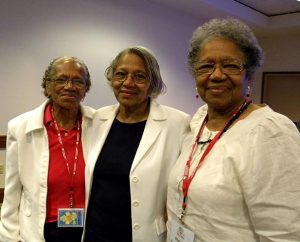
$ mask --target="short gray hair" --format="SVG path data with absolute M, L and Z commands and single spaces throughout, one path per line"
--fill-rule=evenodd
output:
M 246 66 L 247 74 L 250 78 L 255 74 L 258 68 L 262 66 L 263 62 L 264 55 L 262 49 L 259 44 L 254 34 L 250 28 L 245 24 L 239 20 L 232 18 L 227 18 L 223 19 L 213 19 L 199 27 L 195 30 L 190 41 L 190 44 L 188 54 L 188 65 L 191 72 L 195 77 L 196 71 L 196 67 L 198 60 L 200 54 L 204 45 L 212 39 L 220 37 L 233 41 L 236 45 L 240 47 L 241 51 L 245 54 L 246 60 Z
M 119 53 L 105 70 L 105 76 L 110 83 L 112 80 L 113 75 L 118 65 L 120 58 L 126 54 L 135 54 L 140 57 L 143 61 L 146 69 L 147 74 L 149 78 L 150 85 L 149 94 L 150 97 L 155 98 L 160 94 L 165 92 L 166 91 L 166 87 L 161 77 L 159 65 L 156 59 L 150 50 L 144 47 L 140 46 L 136 46 L 134 47 L 126 48 Z
M 85 70 L 86 78 L 86 92 L 88 92 L 91 86 L 91 82 L 90 75 L 88 68 L 85 63 L 81 60 L 75 57 L 63 56 L 62 57 L 58 57 L 52 60 L 46 70 L 43 77 L 41 86 L 42 86 L 44 90 L 44 94 L 46 97 L 50 97 L 49 96 L 47 92 L 47 82 L 51 81 L 53 77 L 54 71 L 56 67 L 56 65 L 62 61 L 67 60 L 72 60 L 77 63 Z

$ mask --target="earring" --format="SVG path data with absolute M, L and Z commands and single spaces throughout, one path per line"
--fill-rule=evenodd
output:
M 250 86 L 247 86 L 246 95 L 248 97 L 250 97 L 251 90 Z
M 196 99 L 199 99 L 199 94 L 197 93 L 195 96 Z M 198 89 L 199 88 L 195 87 L 196 92 L 198 92 Z

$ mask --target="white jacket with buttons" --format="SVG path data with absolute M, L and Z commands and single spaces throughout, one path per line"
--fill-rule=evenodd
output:
M 166 240 L 166 227 L 164 219 L 164 215 L 166 202 L 168 174 L 180 153 L 181 144 L 189 128 L 190 117 L 187 114 L 175 109 L 157 104 L 155 101 L 151 101 L 149 117 L 146 123 L 145 129 L 134 159 L 129 176 L 130 181 L 132 222 L 132 242 L 162 242 Z M 94 123 L 94 130 L 92 139 L 95 145 L 91 150 L 88 156 L 86 168 L 86 205 L 88 201 L 92 184 L 93 171 L 98 157 L 119 108 L 118 104 L 110 106 L 104 107 L 96 111 Z

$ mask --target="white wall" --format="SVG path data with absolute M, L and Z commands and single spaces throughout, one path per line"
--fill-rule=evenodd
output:
M 114 56 L 122 49 L 134 45 L 142 45 L 152 49 L 160 64 L 162 74 L 168 89 L 166 94 L 158 98 L 158 102 L 175 107 L 192 114 L 200 104 L 200 101 L 195 99 L 194 82 L 186 67 L 187 44 L 193 30 L 201 23 L 195 18 L 166 8 L 146 0 L 56 0 L 49 1 L 44 0 L 0 0 L 0 67 L 1 71 L 0 80 L 0 95 L 1 99 L 0 106 L 1 115 L 0 124 L 0 134 L 6 134 L 8 120 L 19 114 L 38 106 L 45 99 L 42 93 L 41 82 L 44 71 L 51 60 L 56 57 L 63 55 L 69 55 L 78 57 L 84 60 L 89 67 L 92 80 L 92 87 L 86 98 L 85 103 L 96 108 L 116 102 L 107 84 L 103 74 L 105 69 Z
M 84 103 L 97 108 L 104 105 L 113 104 L 115 100 L 107 84 L 103 74 L 105 69 L 114 56 L 122 49 L 134 45 L 143 45 L 153 50 L 160 64 L 162 75 L 168 87 L 168 93 L 158 99 L 161 103 L 179 108 L 191 114 L 203 103 L 195 98 L 194 82 L 186 67 L 186 57 L 188 41 L 193 31 L 202 22 L 194 17 L 145 0 L 22 0 L 0 0 L 0 112 L 0 135 L 6 133 L 8 120 L 19 114 L 38 106 L 45 99 L 42 93 L 41 82 L 44 71 L 51 60 L 56 57 L 63 55 L 77 56 L 85 61 L 89 68 L 92 79 L 92 87 Z M 277 34 L 279 35 L 259 38 L 260 42 L 266 53 L 266 60 L 263 70 L 258 73 L 255 81 L 253 99 L 258 103 L 260 99 L 262 71 L 300 71 L 300 34 Z M 4 152 L 0 151 L 0 165 L 4 162 Z M 3 175 L 0 175 L 0 187 L 3 187 Z
M 201 20 L 191 15 L 164 7 L 157 3 L 146 0 L 25 0 L 0 0 L 0 7 L 0 107 L 0 135 L 6 133 L 8 120 L 19 114 L 38 106 L 45 99 L 42 93 L 41 82 L 44 71 L 51 60 L 56 57 L 63 55 L 69 55 L 76 56 L 84 60 L 89 67 L 92 79 L 92 87 L 84 103 L 96 108 L 116 102 L 107 84 L 103 74 L 105 69 L 114 56 L 122 49 L 134 45 L 143 45 L 153 50 L 160 64 L 162 75 L 166 83 L 168 90 L 166 94 L 158 98 L 158 102 L 178 108 L 191 114 L 203 103 L 195 98 L 194 82 L 186 67 L 186 57 L 188 42 L 194 29 L 201 24 Z M 262 71 L 300 71 L 300 47 L 300 33 L 296 34 L 279 33 L 275 36 L 258 38 L 267 55 L 264 67 L 257 75 L 255 80 L 253 97 L 254 101 L 259 102 L 261 95 L 261 87 Z

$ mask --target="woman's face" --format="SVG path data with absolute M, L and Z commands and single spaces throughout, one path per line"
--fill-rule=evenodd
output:
M 147 103 L 149 96 L 149 90 L 150 84 L 143 60 L 137 55 L 132 53 L 127 53 L 120 57 L 115 71 L 111 83 L 114 94 L 116 98 L 122 107 L 132 109 L 138 108 Z
M 85 71 L 81 66 L 81 65 L 76 62 L 72 60 L 64 60 L 58 63 L 57 63 L 54 70 L 52 79 L 47 86 L 47 93 L 50 95 L 54 105 L 58 105 L 63 108 L 68 109 L 75 109 L 79 108 L 79 104 L 83 99 L 86 93 L 86 75 Z
M 201 98 L 207 103 L 210 108 L 229 109 L 239 105 L 245 97 L 248 84 L 248 79 L 246 73 L 242 66 L 241 70 L 235 71 L 231 71 L 231 65 L 234 68 L 239 65 L 243 66 L 246 60 L 244 54 L 238 46 L 230 40 L 222 38 L 216 38 L 207 42 L 204 46 L 198 60 L 198 63 L 195 81 L 198 92 Z M 207 62 L 209 67 L 216 64 L 216 67 L 211 74 L 201 74 L 201 68 L 206 69 Z M 222 69 L 229 73 L 225 74 Z

